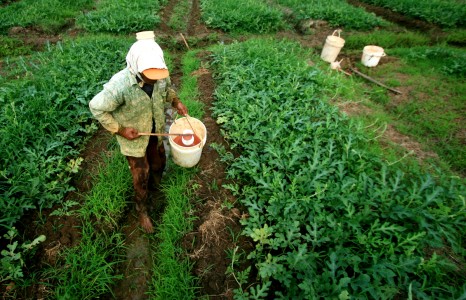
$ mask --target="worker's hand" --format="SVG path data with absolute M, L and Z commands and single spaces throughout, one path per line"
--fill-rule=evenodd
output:
M 129 140 L 131 140 L 135 139 L 139 137 L 139 133 L 138 133 L 137 129 L 130 127 L 120 127 L 117 134 Z
M 178 114 L 185 116 L 188 114 L 188 110 L 186 106 L 180 101 L 176 103 L 175 107 L 177 110 Z

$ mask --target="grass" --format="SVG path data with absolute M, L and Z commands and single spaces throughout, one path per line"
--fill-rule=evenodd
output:
M 92 180 L 95 184 L 93 188 L 86 197 L 86 200 L 79 212 L 85 220 L 95 220 L 100 224 L 104 224 L 111 230 L 117 228 L 120 219 L 127 205 L 126 199 L 132 192 L 132 179 L 128 167 L 127 161 L 123 155 L 119 155 L 115 152 L 110 158 L 104 153 L 102 156 L 102 166 Z
M 191 210 L 189 194 L 189 182 L 196 169 L 184 169 L 175 165 L 171 161 L 168 165 L 170 170 L 163 184 L 163 193 L 165 194 L 167 205 L 163 215 L 161 223 L 157 227 L 158 230 L 153 240 L 153 272 L 152 281 L 149 293 L 152 299 L 195 299 L 196 283 L 195 279 L 191 274 L 192 266 L 185 254 L 183 249 L 179 243 L 184 234 L 192 230 L 192 217 L 188 217 Z
M 56 299 L 95 299 L 103 295 L 111 294 L 113 285 L 115 281 L 122 278 L 122 275 L 116 274 L 115 271 L 116 264 L 124 260 L 122 253 L 124 249 L 124 238 L 122 234 L 110 232 L 108 233 L 100 232 L 96 232 L 93 223 L 88 221 L 83 223 L 83 237 L 78 246 L 66 249 L 60 255 L 62 258 L 61 267 L 55 268 L 50 275 L 56 283 L 54 292 Z
M 405 47 L 407 48 L 417 46 L 424 46 L 430 44 L 430 39 L 423 34 L 415 32 L 394 32 L 386 30 L 377 30 L 370 32 L 366 32 L 348 33 L 345 38 L 345 42 L 344 49 L 363 49 L 367 45 L 377 45 L 386 49 L 395 48 Z
M 398 58 L 396 62 L 388 64 L 383 64 L 371 69 L 362 67 L 367 74 L 393 87 L 404 86 L 408 94 L 400 101 L 393 102 L 394 97 L 390 97 L 389 92 L 377 87 L 372 87 L 367 91 L 370 99 L 380 105 L 391 120 L 397 130 L 406 135 L 410 136 L 424 145 L 424 151 L 430 150 L 435 152 L 442 158 L 437 160 L 439 165 L 445 166 L 452 171 L 464 174 L 466 167 L 465 151 L 461 139 L 461 132 L 464 128 L 464 118 L 465 104 L 463 96 L 466 92 L 466 86 L 462 83 L 465 73 L 464 53 L 453 48 L 439 47 L 417 47 L 415 48 L 400 48 L 388 50 L 389 55 Z
M 199 60 L 196 57 L 198 51 L 190 51 L 184 55 L 182 62 L 182 69 L 183 73 L 181 90 L 179 92 L 179 96 L 182 102 L 188 107 L 189 111 L 189 115 L 197 118 L 201 118 L 203 114 L 203 106 L 201 102 L 199 102 L 199 92 L 197 86 L 197 76 L 191 73 L 197 70 L 201 67 Z

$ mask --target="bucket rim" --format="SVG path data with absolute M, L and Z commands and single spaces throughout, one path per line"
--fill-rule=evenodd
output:
M 330 41 L 336 41 L 344 43 L 346 41 L 343 38 L 335 36 L 327 36 L 327 40 Z
M 368 45 L 363 48 L 363 54 L 365 54 L 371 56 L 379 56 L 381 57 L 386 56 L 385 51 L 382 47 L 377 46 L 373 45 Z
M 196 120 L 203 129 L 204 131 L 204 135 L 202 136 L 198 136 L 200 139 L 200 143 L 192 146 L 181 146 L 186 150 L 198 148 L 203 148 L 205 144 L 207 136 L 207 129 L 204 123 L 200 120 L 196 118 L 189 116 L 189 118 Z M 187 119 L 187 117 L 180 117 L 182 118 L 175 119 L 173 123 L 170 126 L 168 131 L 170 134 L 173 127 L 176 123 L 176 121 Z M 168 139 L 170 144 L 172 143 L 176 144 L 173 136 L 169 136 Z M 195 131 L 194 134 L 196 134 Z

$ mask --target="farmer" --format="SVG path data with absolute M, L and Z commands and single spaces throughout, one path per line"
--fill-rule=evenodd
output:
M 89 103 L 90 111 L 105 129 L 115 134 L 122 154 L 126 156 L 132 176 L 135 193 L 134 199 L 139 217 L 139 222 L 146 233 L 153 233 L 153 226 L 148 213 L 148 190 L 156 190 L 161 180 L 166 161 L 165 151 L 162 139 L 155 136 L 140 135 L 139 133 L 163 133 L 165 122 L 164 108 L 166 102 L 171 103 L 172 107 L 176 109 L 179 114 L 184 115 L 188 113 L 187 109 L 177 96 L 176 92 L 172 89 L 168 70 L 164 60 L 163 51 L 154 39 L 154 34 L 151 30 L 137 33 L 137 40 L 131 47 L 126 57 L 127 67 L 117 73 L 103 86 L 103 90 L 94 97 Z

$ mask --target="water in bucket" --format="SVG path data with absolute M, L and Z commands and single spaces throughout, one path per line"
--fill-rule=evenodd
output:
M 207 135 L 207 130 L 204 124 L 198 119 L 191 117 L 184 117 L 174 121 L 169 129 L 169 133 L 179 133 L 192 127 L 194 131 L 194 139 L 191 145 L 186 145 L 183 141 L 181 136 L 175 136 L 177 137 L 170 136 L 169 141 L 171 149 L 171 154 L 174 162 L 179 166 L 189 168 L 195 166 L 199 162 L 204 144 L 205 146 Z M 190 142 L 188 136 L 188 144 Z

